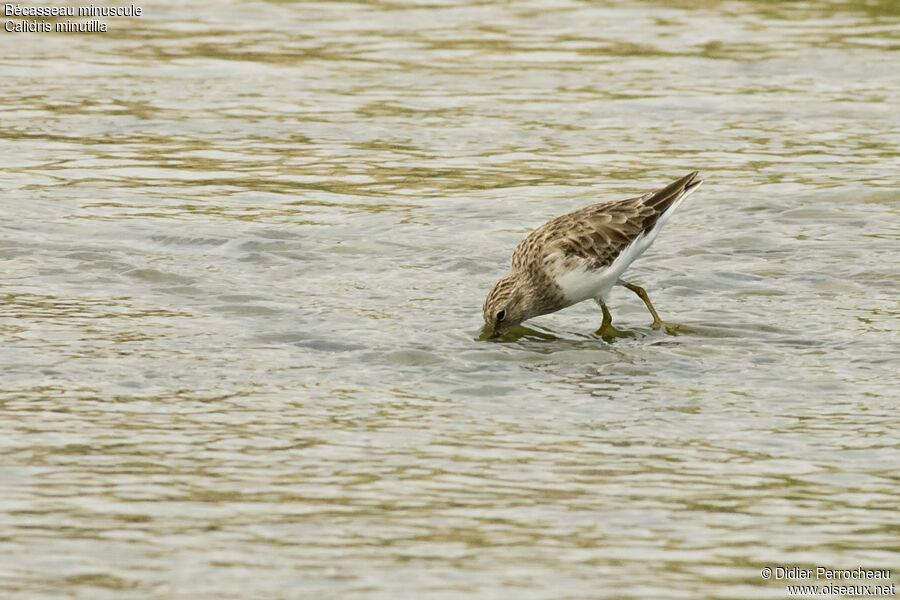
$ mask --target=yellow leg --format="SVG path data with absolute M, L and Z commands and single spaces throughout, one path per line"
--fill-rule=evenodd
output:
M 630 332 L 620 330 L 613 326 L 610 312 L 604 302 L 599 298 L 595 300 L 600 306 L 603 313 L 603 320 L 601 326 L 594 334 L 602 337 L 605 341 L 609 342 L 617 338 L 633 337 L 634 334 Z
M 602 310 L 603 316 L 603 320 L 599 331 L 604 332 L 609 326 L 610 328 L 612 322 L 611 315 L 606 305 L 602 301 L 598 301 Z
M 642 287 L 620 280 L 619 283 L 639 296 L 650 312 L 653 318 L 653 322 L 652 326 L 657 329 L 663 326 L 664 324 L 653 306 L 646 292 Z

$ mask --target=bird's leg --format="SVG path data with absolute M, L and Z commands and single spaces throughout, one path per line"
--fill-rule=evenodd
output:
M 597 298 L 596 301 L 599 305 L 603 313 L 603 320 L 601 326 L 594 334 L 601 337 L 606 341 L 610 341 L 617 337 L 630 337 L 631 334 L 620 330 L 612 326 L 612 320 L 611 315 L 607 307 L 601 298 Z
M 659 328 L 663 324 L 651 302 L 646 292 L 642 287 L 626 282 L 623 280 L 619 280 L 619 283 L 636 294 L 643 301 L 650 312 L 654 320 L 653 325 L 654 328 Z
M 605 304 L 602 300 L 597 300 L 602 310 L 603 316 L 602 325 L 601 323 L 600 331 L 604 331 L 610 326 L 612 321 L 610 312 Z
M 635 293 L 645 304 L 653 318 L 653 322 L 652 327 L 655 329 L 664 328 L 667 333 L 674 334 L 678 327 L 675 325 L 664 323 L 659 316 L 652 304 L 646 292 L 643 288 L 620 279 L 618 283 Z

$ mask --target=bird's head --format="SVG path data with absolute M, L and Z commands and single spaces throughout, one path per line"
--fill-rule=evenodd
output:
M 493 287 L 487 296 L 483 305 L 483 317 L 486 324 L 492 328 L 496 336 L 504 335 L 521 322 L 533 316 L 529 296 L 526 292 L 526 287 L 516 276 L 511 274 L 499 280 Z

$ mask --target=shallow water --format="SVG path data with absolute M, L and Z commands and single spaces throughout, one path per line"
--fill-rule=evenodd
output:
M 154 2 L 140 19 L 112 19 L 106 35 L 10 34 L 0 35 L 2 195 L 0 318 L 0 585 L 10 598 L 784 598 L 785 582 L 760 578 L 763 566 L 899 568 L 900 457 L 898 284 L 900 12 L 893 1 L 808 3 L 751 2 L 291 3 L 234 1 L 215 4 Z M 600 310 L 587 303 L 528 323 L 535 333 L 504 344 L 479 341 L 481 302 L 523 234 L 551 217 L 593 202 L 643 193 L 697 168 L 707 182 L 680 209 L 628 276 L 646 287 L 663 318 L 683 328 L 677 337 L 655 331 L 641 302 L 618 288 L 609 303 L 616 325 L 634 335 L 608 343 L 595 336 Z

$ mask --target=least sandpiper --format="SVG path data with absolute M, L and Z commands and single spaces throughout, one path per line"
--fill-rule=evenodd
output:
M 541 315 L 554 312 L 588 299 L 594 299 L 602 308 L 603 318 L 599 334 L 611 327 L 611 317 L 605 302 L 613 285 L 619 284 L 636 293 L 646 305 L 653 318 L 653 326 L 659 329 L 663 324 L 644 289 L 620 278 L 623 273 L 653 242 L 664 224 L 681 201 L 702 184 L 695 171 L 659 190 L 634 198 L 588 206 L 551 220 L 529 234 L 514 250 L 511 261 L 511 273 L 498 281 L 492 288 L 483 305 L 483 318 L 497 336 L 504 334 L 523 321 Z

